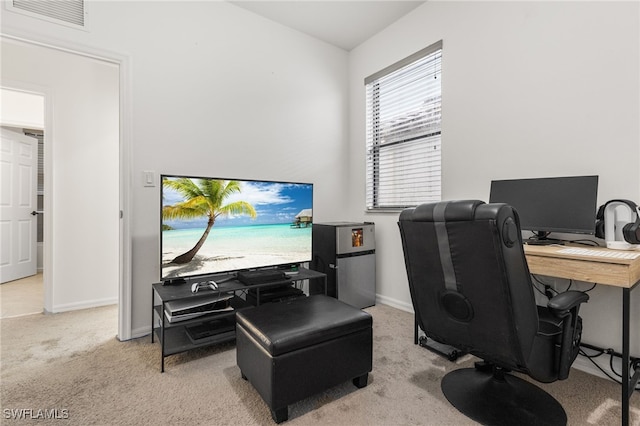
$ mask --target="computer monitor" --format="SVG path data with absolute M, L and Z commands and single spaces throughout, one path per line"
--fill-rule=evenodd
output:
M 550 232 L 589 234 L 594 234 L 596 217 L 598 176 L 586 176 L 558 177 L 506 180 L 495 180 L 491 182 L 490 196 L 489 201 L 493 203 L 507 203 L 516 209 L 520 219 L 521 229 L 531 231 L 537 234 L 529 241 L 554 242 L 547 237 Z

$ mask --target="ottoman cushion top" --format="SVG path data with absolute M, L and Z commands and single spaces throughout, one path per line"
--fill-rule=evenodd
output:
M 241 326 L 252 336 L 273 356 L 310 346 L 364 329 L 371 328 L 372 324 L 372 319 L 370 314 L 334 298 L 322 295 L 315 295 L 277 303 L 269 303 L 237 312 L 236 317 L 237 324 Z

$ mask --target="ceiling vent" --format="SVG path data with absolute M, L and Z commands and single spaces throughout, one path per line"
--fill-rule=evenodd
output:
M 86 5 L 84 0 L 10 0 L 6 2 L 8 10 L 56 23 L 81 29 L 86 29 Z

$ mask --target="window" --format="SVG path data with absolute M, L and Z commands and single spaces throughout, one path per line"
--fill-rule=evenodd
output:
M 442 40 L 365 79 L 366 91 L 366 122 L 367 188 L 366 201 L 368 210 L 405 208 L 432 201 L 440 201 L 441 193 L 441 74 Z

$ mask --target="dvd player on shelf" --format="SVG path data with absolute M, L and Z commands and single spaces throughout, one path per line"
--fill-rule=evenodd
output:
M 176 322 L 185 320 L 212 313 L 234 310 L 230 303 L 233 293 L 217 293 L 207 297 L 185 299 L 167 302 L 165 306 L 165 313 L 169 322 Z

